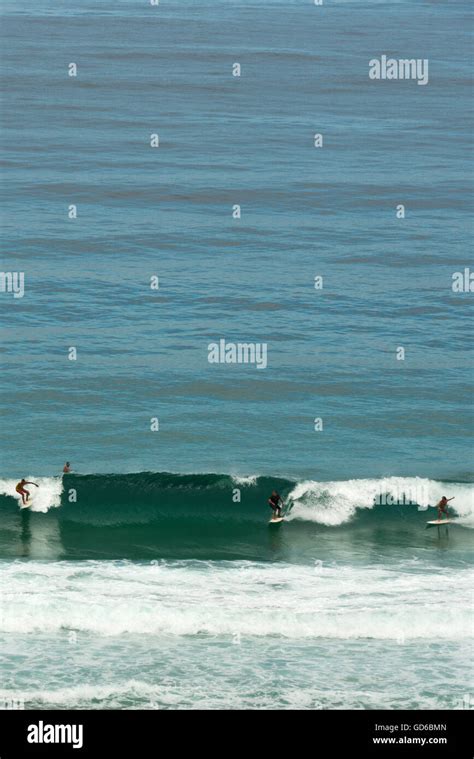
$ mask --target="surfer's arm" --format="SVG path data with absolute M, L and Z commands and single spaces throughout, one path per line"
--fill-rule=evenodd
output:
M 24 484 L 29 485 L 36 485 L 34 486 L 39 487 L 36 483 L 32 482 L 27 482 Z
M 452 498 L 447 499 L 448 502 L 452 500 L 454 500 L 455 497 L 450 497 Z

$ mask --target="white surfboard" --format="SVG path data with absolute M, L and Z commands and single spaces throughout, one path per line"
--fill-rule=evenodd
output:
M 24 505 L 21 498 L 21 496 L 20 495 L 19 506 L 20 510 L 28 508 L 31 506 L 34 500 L 34 499 L 31 494 L 28 500 Z
M 455 522 L 455 520 L 449 519 L 445 520 L 436 520 L 428 521 L 427 524 L 429 526 L 441 526 L 447 524 L 451 524 Z
M 269 524 L 276 524 L 280 523 L 285 520 L 284 519 L 283 517 L 279 517 L 275 518 L 272 518 L 269 522 Z

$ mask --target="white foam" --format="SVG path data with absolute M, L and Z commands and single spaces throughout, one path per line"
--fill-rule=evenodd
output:
M 0 689 L 0 702 L 7 702 L 11 700 L 22 701 L 26 704 L 33 702 L 52 703 L 60 705 L 64 708 L 68 707 L 79 708 L 85 703 L 90 708 L 90 701 L 108 701 L 113 698 L 119 700 L 124 696 L 139 698 L 150 698 L 161 696 L 164 689 L 139 680 L 130 680 L 122 683 L 107 685 L 86 684 L 64 688 L 37 690 L 23 690 L 19 693 Z
M 275 636 L 297 639 L 313 638 L 440 639 L 464 639 L 471 635 L 471 593 L 473 574 L 469 569 L 445 570 L 436 565 L 413 573 L 412 567 L 365 567 L 311 566 L 241 562 L 220 563 L 189 561 L 145 565 L 126 562 L 71 562 L 49 563 L 18 561 L 3 565 L 3 591 L 0 630 L 14 634 L 41 631 L 75 630 L 102 636 L 113 636 L 129 633 L 160 635 Z
M 242 709 L 392 709 L 397 710 L 406 708 L 416 686 L 406 684 L 402 691 L 391 681 L 389 689 L 385 681 L 382 694 L 376 686 L 371 693 L 368 687 L 360 688 L 355 683 L 351 689 L 331 686 L 329 691 L 317 680 L 309 683 L 296 675 L 298 685 L 282 684 L 281 679 L 266 672 L 262 676 L 257 669 L 252 669 L 252 686 L 244 679 L 239 683 L 239 672 L 229 681 L 229 659 L 223 662 L 224 671 L 206 676 L 202 669 L 190 672 L 189 666 L 185 675 L 178 678 L 164 678 L 155 684 L 136 678 L 126 679 L 106 685 L 88 684 L 67 687 L 12 690 L 0 690 L 0 704 L 15 701 L 24 703 L 25 709 L 44 707 L 50 708 L 97 709 Z M 416 691 L 412 708 L 423 709 L 468 709 L 472 701 L 468 693 L 464 698 L 443 693 L 446 688 L 445 683 L 439 694 Z
M 435 506 L 443 495 L 456 497 L 449 505 L 450 510 L 454 512 L 462 525 L 474 528 L 474 486 L 468 483 L 445 483 L 418 477 L 407 478 L 398 477 L 376 479 L 363 479 L 327 482 L 305 481 L 297 484 L 288 497 L 295 503 L 288 518 L 315 522 L 329 526 L 336 526 L 352 520 L 358 509 L 371 509 L 388 494 L 392 496 L 395 503 L 412 502 L 425 509 Z
M 32 503 L 30 507 L 31 511 L 46 513 L 50 508 L 59 507 L 61 502 L 61 495 L 63 487 L 62 481 L 62 477 L 35 477 L 34 475 L 24 476 L 27 481 L 38 483 L 38 489 L 33 484 L 25 487 L 31 493 Z M 16 492 L 15 488 L 19 481 L 14 479 L 0 479 L 0 495 L 8 495 L 14 497 L 18 502 L 20 507 L 22 504 L 22 500 L 20 495 Z
M 234 483 L 238 485 L 249 486 L 253 486 L 257 484 L 258 475 L 243 476 L 233 475 L 232 474 L 231 479 Z

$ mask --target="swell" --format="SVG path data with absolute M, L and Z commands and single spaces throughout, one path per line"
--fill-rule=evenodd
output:
M 163 472 L 141 472 L 124 474 L 71 474 L 53 478 L 30 476 L 26 479 L 38 482 L 39 488 L 29 487 L 33 497 L 31 508 L 22 513 L 42 513 L 63 523 L 67 522 L 98 527 L 140 525 L 213 524 L 260 523 L 270 516 L 267 500 L 272 490 L 276 489 L 291 508 L 287 517 L 290 522 L 310 522 L 327 527 L 336 527 L 356 520 L 381 520 L 420 519 L 420 511 L 426 511 L 428 519 L 436 518 L 432 508 L 443 494 L 454 498 L 450 505 L 451 513 L 465 526 L 473 526 L 473 485 L 469 483 L 448 483 L 416 477 L 408 478 L 397 477 L 319 482 L 315 480 L 296 482 L 280 477 L 254 477 L 240 478 L 226 474 L 179 474 Z M 0 512 L 5 518 L 16 511 L 18 496 L 15 492 L 16 479 L 0 479 Z

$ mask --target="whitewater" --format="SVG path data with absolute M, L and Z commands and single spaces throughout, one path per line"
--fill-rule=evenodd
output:
M 244 708 L 275 709 L 464 708 L 472 675 L 468 664 L 471 647 L 473 570 L 461 563 L 456 569 L 420 555 L 402 561 L 376 562 L 355 566 L 316 559 L 309 566 L 242 561 L 72 561 L 50 562 L 18 560 L 0 563 L 4 587 L 0 620 L 0 643 L 8 662 L 0 689 L 0 701 L 22 703 L 27 708 L 203 709 Z M 420 673 L 426 680 L 420 689 Z M 436 661 L 442 653 L 443 667 Z
M 148 564 L 120 562 L 44 563 L 13 562 L 2 568 L 5 590 L 2 597 L 1 631 L 11 633 L 53 632 L 72 630 L 103 636 L 114 636 L 126 633 L 181 636 L 197 635 L 216 636 L 244 635 L 249 637 L 276 636 L 289 639 L 430 639 L 435 631 L 443 639 L 462 640 L 469 638 L 471 631 L 470 603 L 474 577 L 471 568 L 459 569 L 455 576 L 446 569 L 439 572 L 435 565 L 419 562 L 395 563 L 391 566 L 369 565 L 354 567 L 315 561 L 312 566 L 259 564 L 255 562 L 202 562 L 196 561 L 166 562 L 156 560 Z M 440 600 L 439 583 L 444 589 Z
M 27 476 L 39 485 L 30 508 L 20 510 L 13 477 L 0 479 L 0 570 L 3 588 L 0 621 L 0 643 L 9 661 L 0 693 L 5 705 L 23 699 L 26 708 L 273 708 L 282 709 L 395 708 L 464 708 L 472 674 L 468 664 L 472 642 L 472 499 L 473 483 L 397 477 L 340 481 L 292 480 L 282 477 L 139 472 L 127 474 L 73 474 L 55 477 Z M 447 532 L 427 529 L 425 523 L 436 515 L 435 504 L 445 494 L 456 499 L 449 504 L 455 523 Z M 275 486 L 288 506 L 286 521 L 280 528 L 269 527 L 266 499 Z M 443 668 L 436 664 L 442 653 Z

